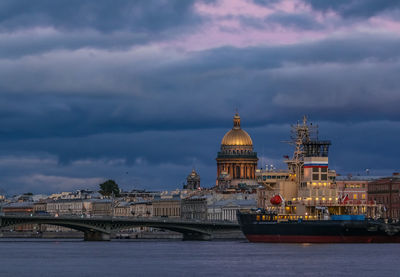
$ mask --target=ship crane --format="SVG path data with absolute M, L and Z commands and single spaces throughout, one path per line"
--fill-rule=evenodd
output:
M 298 123 L 291 126 L 291 141 L 283 141 L 289 144 L 294 146 L 295 148 L 293 155 L 291 159 L 286 159 L 285 162 L 287 164 L 289 171 L 293 176 L 297 186 L 299 186 L 303 176 L 304 155 L 305 153 L 304 149 L 304 145 L 312 140 L 318 140 L 318 125 L 307 124 L 307 117 L 308 116 L 304 115 L 302 124 Z

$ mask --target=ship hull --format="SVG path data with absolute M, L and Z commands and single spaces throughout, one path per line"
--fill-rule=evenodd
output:
M 329 220 L 291 221 L 284 222 L 268 221 L 259 221 L 255 220 L 255 216 L 251 214 L 239 214 L 238 217 L 242 232 L 250 242 L 281 243 L 400 243 L 400 232 L 398 232 L 400 226 L 385 224 L 381 222 L 368 220 L 352 221 Z
M 382 235 L 356 236 L 332 236 L 316 235 L 312 236 L 308 235 L 273 235 L 255 234 L 250 234 L 245 236 L 250 242 L 273 243 L 400 243 L 400 237 L 391 237 Z

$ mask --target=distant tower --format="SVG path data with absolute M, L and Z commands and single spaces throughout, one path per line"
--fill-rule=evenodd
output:
M 195 190 L 200 188 L 200 177 L 195 170 L 194 168 L 191 173 L 187 176 L 186 181 L 186 185 L 182 188 L 190 190 Z
M 256 152 L 253 152 L 253 143 L 248 133 L 241 128 L 241 119 L 237 112 L 233 119 L 233 128 L 228 132 L 224 136 L 221 143 L 221 150 L 216 158 L 217 162 L 217 186 L 221 188 L 229 184 L 229 186 L 237 186 L 241 183 L 252 183 L 251 180 L 255 180 L 255 171 L 257 167 L 258 160 Z

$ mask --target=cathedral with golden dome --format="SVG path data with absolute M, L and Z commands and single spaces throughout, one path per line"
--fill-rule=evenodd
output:
M 221 149 L 216 159 L 217 161 L 217 187 L 222 189 L 231 187 L 236 188 L 240 186 L 240 184 L 245 184 L 249 185 L 255 183 L 255 173 L 257 166 L 258 160 L 256 152 L 253 152 L 253 143 L 248 133 L 241 128 L 241 119 L 237 112 L 233 119 L 233 128 L 224 135 L 221 144 Z

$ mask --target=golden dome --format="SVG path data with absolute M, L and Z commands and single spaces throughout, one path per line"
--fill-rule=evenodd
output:
M 237 114 L 235 114 L 234 119 L 234 127 L 230 131 L 226 133 L 222 140 L 221 144 L 223 145 L 236 146 L 252 146 L 253 144 L 251 139 L 247 132 L 241 129 L 240 124 L 240 116 Z

